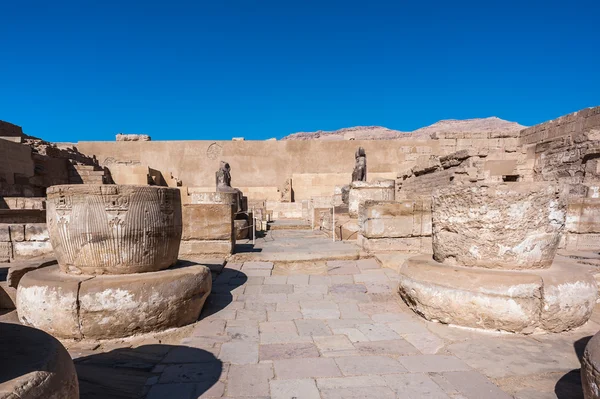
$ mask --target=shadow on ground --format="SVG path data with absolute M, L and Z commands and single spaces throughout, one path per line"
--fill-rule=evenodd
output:
M 580 369 L 574 369 L 569 372 L 559 379 L 555 386 L 555 390 L 554 391 L 558 399 L 576 399 L 583 398 L 583 391 L 581 381 Z M 574 344 L 574 351 L 581 362 L 586 345 L 593 336 L 589 336 L 577 340 Z
M 109 352 L 92 355 L 76 359 L 75 364 L 79 381 L 81 399 L 152 399 L 159 398 L 182 399 L 197 398 L 218 382 L 223 368 L 222 363 L 211 353 L 202 349 L 173 345 L 146 345 L 134 348 L 119 348 Z
M 211 292 L 205 303 L 200 316 L 200 320 L 219 312 L 228 306 L 233 300 L 233 296 L 232 291 L 246 283 L 248 279 L 245 273 L 234 269 L 230 269 L 226 267 L 222 271 L 213 282 Z

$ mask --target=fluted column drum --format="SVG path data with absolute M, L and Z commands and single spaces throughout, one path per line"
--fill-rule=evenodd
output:
M 47 222 L 51 242 L 61 270 L 73 274 L 124 274 L 156 271 L 168 268 L 176 262 L 182 233 L 181 200 L 179 189 L 163 187 L 123 185 L 80 185 L 54 185 L 47 190 Z

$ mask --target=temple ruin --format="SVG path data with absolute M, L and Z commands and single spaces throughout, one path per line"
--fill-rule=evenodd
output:
M 563 390 L 576 390 L 587 398 L 600 398 L 600 337 L 600 314 L 597 307 L 600 273 L 600 108 L 595 106 L 529 128 L 471 131 L 431 130 L 385 139 L 362 139 L 352 131 L 331 140 L 295 135 L 286 140 L 156 141 L 145 135 L 119 134 L 114 142 L 50 143 L 24 133 L 21 127 L 0 120 L 0 260 L 3 264 L 0 282 L 0 352 L 20 365 L 0 383 L 0 397 L 57 398 L 91 397 L 104 389 L 131 393 L 130 397 L 160 398 L 177 389 L 189 389 L 183 397 L 283 397 L 312 391 L 312 397 L 347 397 L 352 389 L 371 389 L 379 397 L 561 397 Z M 109 361 L 101 356 L 119 350 L 128 351 L 129 362 Z M 123 366 L 124 377 L 114 380 L 113 362 Z M 90 367 L 105 378 L 90 378 Z M 157 347 L 134 353 L 149 342 Z

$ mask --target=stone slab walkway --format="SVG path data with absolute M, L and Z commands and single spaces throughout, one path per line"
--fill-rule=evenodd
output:
M 319 274 L 310 274 L 311 267 L 288 270 L 281 276 L 278 266 L 270 262 L 250 261 L 228 264 L 216 280 L 200 321 L 167 340 L 156 339 L 151 343 L 133 340 L 98 349 L 77 347 L 82 343 L 68 347 L 76 360 L 82 384 L 82 398 L 270 398 L 274 399 L 389 398 L 562 398 L 581 398 L 578 356 L 589 337 L 600 328 L 595 320 L 572 333 L 556 335 L 517 336 L 468 330 L 424 321 L 407 309 L 396 293 L 397 275 L 393 270 L 381 268 L 374 258 L 356 261 L 329 261 Z

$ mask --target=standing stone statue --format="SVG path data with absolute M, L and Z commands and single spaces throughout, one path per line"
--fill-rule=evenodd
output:
M 216 185 L 217 191 L 231 191 L 232 187 L 231 186 L 231 181 L 230 166 L 226 161 L 221 161 L 219 170 L 216 173 Z
M 366 156 L 364 148 L 359 147 L 355 154 L 355 166 L 352 175 L 352 181 L 366 181 L 367 169 L 366 160 Z

